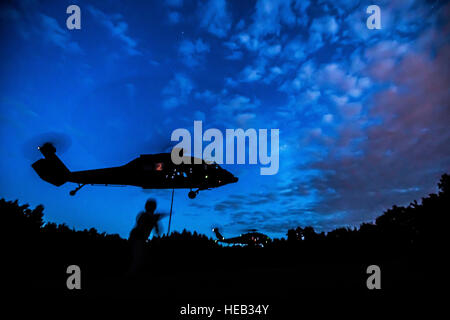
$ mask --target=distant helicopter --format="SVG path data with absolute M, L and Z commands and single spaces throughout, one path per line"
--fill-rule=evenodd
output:
M 191 189 L 188 194 L 189 198 L 194 199 L 200 191 L 218 187 L 237 182 L 238 178 L 215 163 L 208 163 L 202 160 L 200 164 L 195 164 L 193 156 L 189 164 L 183 163 L 179 165 L 175 165 L 171 159 L 171 153 L 161 153 L 157 154 L 143 155 L 122 166 L 100 169 L 77 171 L 71 172 L 56 155 L 56 149 L 53 144 L 48 142 L 37 148 L 45 158 L 37 161 L 32 164 L 33 169 L 36 171 L 40 178 L 56 186 L 60 186 L 67 182 L 77 183 L 79 187 L 69 192 L 73 197 L 84 185 L 126 185 L 137 186 L 147 189 L 173 189 L 184 188 Z M 179 154 L 184 158 L 181 148 Z M 193 191 L 194 187 L 198 190 Z
M 267 244 L 270 240 L 268 236 L 258 232 L 256 229 L 250 229 L 248 233 L 242 234 L 240 236 L 231 238 L 224 238 L 217 227 L 212 229 L 215 234 L 217 238 L 216 242 L 231 244 L 235 244 L 251 246 L 263 246 Z

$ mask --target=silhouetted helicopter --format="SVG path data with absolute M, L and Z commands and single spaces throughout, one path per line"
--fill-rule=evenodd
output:
M 238 244 L 252 246 L 263 246 L 271 240 L 268 236 L 258 232 L 256 229 L 250 229 L 248 233 L 242 234 L 240 236 L 231 238 L 224 238 L 219 231 L 217 227 L 212 229 L 218 239 L 215 241 L 230 244 Z
M 184 164 L 176 165 L 172 162 L 170 153 L 161 153 L 157 154 L 143 155 L 122 166 L 100 169 L 77 171 L 71 172 L 56 155 L 56 149 L 52 143 L 46 143 L 37 148 L 43 155 L 45 159 L 41 159 L 33 163 L 32 167 L 42 179 L 56 186 L 59 186 L 67 182 L 77 183 L 78 187 L 70 192 L 70 195 L 75 195 L 77 191 L 87 184 L 94 185 L 128 185 L 137 186 L 147 189 L 167 189 L 184 188 L 191 189 L 188 195 L 191 199 L 195 198 L 199 191 L 222 186 L 231 183 L 237 182 L 238 178 L 215 163 L 208 163 L 202 160 L 201 164 L 194 164 L 194 158 L 191 156 L 191 164 Z M 179 155 L 184 157 L 181 148 Z M 194 187 L 198 190 L 193 191 Z

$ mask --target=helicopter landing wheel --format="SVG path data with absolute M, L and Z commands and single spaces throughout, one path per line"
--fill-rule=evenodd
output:
M 81 188 L 85 186 L 85 184 L 79 184 L 77 188 L 69 192 L 70 195 L 73 196 L 75 195 L 77 191 L 81 189 Z
M 194 199 L 196 196 L 198 192 L 195 192 L 191 190 L 188 194 L 188 196 L 190 199 Z

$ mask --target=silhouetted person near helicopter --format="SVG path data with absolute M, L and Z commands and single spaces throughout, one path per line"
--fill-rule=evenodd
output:
M 157 202 L 153 199 L 148 199 L 145 205 L 145 211 L 138 214 L 136 218 L 136 224 L 130 233 L 129 240 L 131 244 L 132 254 L 132 260 L 129 271 L 129 275 L 133 275 L 140 271 L 145 261 L 145 244 L 153 229 L 158 236 L 160 233 L 160 220 L 166 215 L 155 213 Z

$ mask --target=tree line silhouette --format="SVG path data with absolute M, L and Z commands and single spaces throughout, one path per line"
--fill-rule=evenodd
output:
M 326 233 L 318 233 L 309 226 L 287 230 L 287 238 L 273 239 L 264 248 L 246 247 L 224 247 L 205 235 L 185 230 L 156 236 L 145 242 L 143 269 L 132 280 L 126 276 L 133 259 L 130 241 L 115 234 L 100 233 L 94 228 L 78 231 L 63 224 L 44 222 L 44 207 L 39 205 L 32 209 L 27 204 L 21 205 L 16 201 L 0 200 L 0 210 L 2 225 L 3 264 L 6 269 L 6 282 L 12 292 L 43 292 L 68 295 L 79 294 L 95 295 L 128 293 L 133 295 L 150 294 L 149 287 L 178 287 L 189 276 L 197 275 L 197 281 L 203 289 L 222 285 L 223 295 L 234 291 L 236 287 L 226 286 L 232 277 L 243 277 L 242 292 L 248 289 L 248 275 L 267 272 L 276 280 L 281 274 L 278 269 L 290 270 L 292 278 L 298 274 L 314 274 L 318 277 L 303 277 L 300 282 L 307 287 L 325 285 L 363 288 L 364 283 L 359 280 L 364 277 L 364 266 L 371 264 L 385 265 L 390 270 L 384 279 L 387 287 L 410 285 L 411 277 L 416 277 L 415 286 L 428 284 L 423 268 L 438 263 L 442 258 L 446 216 L 450 211 L 450 175 L 444 174 L 438 184 L 439 192 L 423 198 L 420 204 L 416 201 L 406 206 L 394 206 L 376 219 L 374 223 L 362 223 L 359 228 L 338 228 Z M 66 287 L 66 267 L 73 264 L 79 265 L 83 273 L 83 284 L 81 292 L 69 292 Z M 279 290 L 279 284 L 264 278 L 269 291 Z M 286 283 L 286 291 L 295 289 Z M 330 275 L 330 265 L 335 267 Z M 344 275 L 345 280 L 337 279 Z

